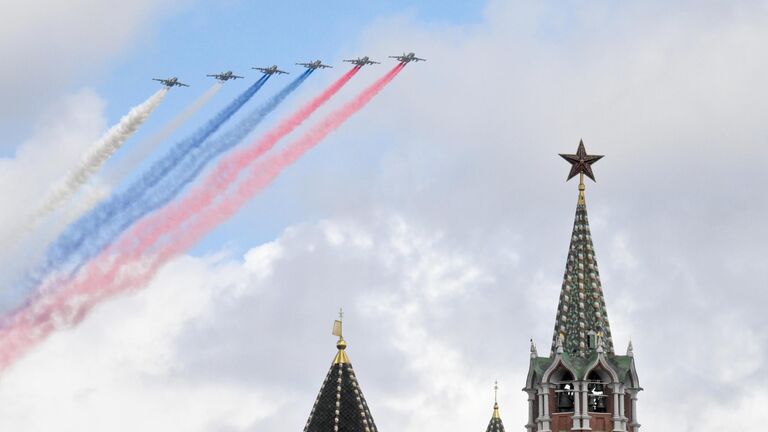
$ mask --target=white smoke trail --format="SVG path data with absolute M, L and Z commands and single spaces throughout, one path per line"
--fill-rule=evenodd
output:
M 144 102 L 130 110 L 121 120 L 103 135 L 89 150 L 82 158 L 79 166 L 72 170 L 66 178 L 53 188 L 41 206 L 27 223 L 28 228 L 34 228 L 40 219 L 46 216 L 58 208 L 64 202 L 71 198 L 92 176 L 124 143 L 144 122 L 152 112 L 160 103 L 168 92 L 168 87 L 159 90 Z
M 222 87 L 221 82 L 216 82 L 207 90 L 160 130 L 149 138 L 135 145 L 130 151 L 107 176 L 109 182 L 112 186 L 119 184 L 128 175 L 135 170 L 138 165 L 150 155 L 152 151 L 186 121 L 191 117 L 215 95 Z
M 0 277 L 0 283 L 6 282 L 8 276 L 18 273 L 18 270 L 25 268 L 32 260 L 42 252 L 43 247 L 52 236 L 73 220 L 99 202 L 104 196 L 104 188 L 90 194 L 68 211 L 50 227 L 43 227 L 40 233 L 35 233 L 44 218 L 67 203 L 75 194 L 125 142 L 146 120 L 168 93 L 168 88 L 162 88 L 139 105 L 133 108 L 111 128 L 85 153 L 77 167 L 69 171 L 68 175 L 52 188 L 40 207 L 33 213 L 16 229 L 10 229 L 0 240 L 0 259 L 6 264 Z M 24 237 L 29 239 L 33 247 L 27 246 L 20 249 L 16 247 Z
M 164 98 L 168 91 L 167 87 L 159 90 L 144 102 L 130 110 L 121 120 L 104 134 L 87 152 L 82 158 L 79 166 L 71 170 L 66 177 L 53 187 L 40 207 L 33 213 L 17 228 L 8 230 L 0 239 L 0 258 L 5 263 L 11 256 L 18 261 L 22 267 L 27 260 L 22 259 L 16 247 L 21 239 L 34 233 L 43 218 L 56 210 L 72 197 L 93 175 L 111 155 L 115 153 L 122 145 L 143 123 Z M 62 219 L 71 222 L 69 216 Z M 78 211 L 68 213 L 70 216 Z M 33 239 L 40 240 L 36 235 Z M 89 201 L 88 206 L 93 205 Z

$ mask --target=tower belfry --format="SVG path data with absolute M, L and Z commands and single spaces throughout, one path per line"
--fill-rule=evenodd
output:
M 637 393 L 642 390 L 638 382 L 631 345 L 626 355 L 616 355 L 587 216 L 584 176 L 596 181 L 591 166 L 604 156 L 588 155 L 581 140 L 576 153 L 559 155 L 572 165 L 567 181 L 578 175 L 580 180 L 576 212 L 555 322 L 549 357 L 539 357 L 532 340 L 530 366 L 525 390 L 528 394 L 529 407 L 528 432 L 597 431 L 604 432 L 639 432 L 636 410 Z

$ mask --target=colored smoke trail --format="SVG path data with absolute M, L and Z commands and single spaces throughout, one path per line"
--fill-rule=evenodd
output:
M 182 162 L 179 176 L 169 177 L 169 182 L 163 184 L 163 188 L 156 188 L 149 197 L 147 205 L 153 210 L 159 208 L 172 200 L 188 184 L 195 179 L 207 164 L 217 156 L 230 149 L 247 137 L 250 132 L 289 95 L 299 87 L 313 71 L 307 70 L 266 102 L 255 110 L 224 135 L 210 142 L 200 150 L 200 154 L 186 159 Z M 131 222 L 137 221 L 140 216 L 146 215 L 149 211 L 143 211 L 136 217 L 132 217 Z M 112 237 L 113 241 L 128 226 L 124 226 Z M 314 111 L 313 108 L 307 115 Z M 329 94 L 325 100 L 331 96 Z
M 81 265 L 83 254 L 78 254 L 84 245 L 103 244 L 109 243 L 108 236 L 102 236 L 99 229 L 114 223 L 114 219 L 124 213 L 124 210 L 136 204 L 147 191 L 155 186 L 165 177 L 174 173 L 174 169 L 186 156 L 199 147 L 258 92 L 269 78 L 265 75 L 258 80 L 220 111 L 205 124 L 185 139 L 176 143 L 163 157 L 156 161 L 139 177 L 135 180 L 123 191 L 113 195 L 107 200 L 102 202 L 66 229 L 48 248 L 43 264 L 29 274 L 24 288 L 28 289 L 37 286 L 55 270 L 73 271 Z M 90 250 L 99 250 L 94 245 Z
M 139 233 L 143 236 L 154 236 L 154 231 L 162 230 L 162 225 L 154 222 L 158 220 L 180 220 L 189 214 L 189 208 L 202 209 L 209 204 L 219 195 L 225 192 L 247 166 L 274 147 L 275 144 L 297 128 L 347 84 L 361 68 L 354 67 L 314 98 L 276 126 L 251 145 L 242 149 L 220 161 L 216 168 L 202 180 L 202 184 L 196 188 L 180 202 L 172 204 L 163 210 L 160 216 L 150 218 L 138 222 L 133 231 Z
M 163 211 L 150 216 L 159 224 L 169 229 L 168 237 L 161 247 L 156 247 L 159 237 L 143 237 L 137 245 L 135 238 L 140 234 L 138 226 L 123 234 L 119 242 L 83 267 L 73 280 L 61 280 L 51 283 L 23 307 L 3 319 L 3 324 L 0 328 L 0 370 L 9 367 L 28 351 L 58 329 L 72 327 L 82 321 L 93 308 L 101 302 L 120 294 L 143 288 L 167 261 L 191 247 L 209 231 L 232 215 L 255 194 L 265 187 L 285 169 L 363 107 L 390 82 L 403 69 L 402 63 L 367 88 L 351 101 L 329 115 L 319 124 L 275 155 L 253 166 L 233 193 L 195 217 L 186 227 L 174 226 L 172 221 L 162 221 Z
M 221 82 L 217 81 L 176 116 L 170 121 L 159 131 L 150 137 L 138 143 L 130 149 L 130 154 L 126 155 L 111 172 L 108 176 L 109 184 L 116 185 L 121 182 L 141 164 L 155 149 L 159 145 L 163 142 L 175 131 L 198 111 L 214 96 L 222 89 L 223 85 Z
M 20 241 L 25 237 L 29 237 L 40 225 L 44 218 L 64 205 L 82 188 L 103 165 L 139 128 L 159 105 L 168 93 L 168 88 L 162 88 L 140 104 L 134 107 L 103 135 L 96 143 L 92 145 L 82 157 L 78 166 L 69 171 L 65 178 L 52 188 L 39 208 L 26 218 L 25 222 L 18 227 L 10 229 L 0 240 L 4 259 L 7 263 L 6 254 L 13 253 L 14 267 L 27 267 L 31 254 L 14 250 Z
M 93 145 L 83 157 L 79 166 L 71 171 L 67 177 L 58 185 L 54 188 L 34 215 L 31 222 L 32 226 L 40 219 L 55 210 L 64 202 L 71 198 L 92 176 L 125 142 L 145 121 L 153 111 L 162 101 L 168 92 L 168 88 L 162 88 L 141 104 L 130 110 L 121 120 L 102 136 L 98 142 Z
M 243 163 L 243 168 L 249 166 L 244 178 L 236 185 L 234 190 L 224 196 L 211 196 L 211 185 L 205 184 L 190 192 L 188 196 L 174 207 L 168 207 L 141 226 L 137 226 L 124 240 L 128 244 L 138 244 L 138 250 L 156 249 L 159 242 L 166 246 L 160 248 L 159 257 L 171 257 L 186 250 L 211 230 L 232 216 L 255 195 L 271 183 L 278 175 L 364 107 L 400 73 L 405 65 L 401 63 L 364 90 L 352 100 L 328 115 L 318 124 L 274 155 L 255 164 L 249 164 L 239 160 L 234 163 Z M 154 224 L 164 229 L 147 229 Z M 118 245 L 117 251 L 125 250 L 125 246 Z M 213 206 L 209 206 L 214 198 L 219 198 Z M 161 235 L 168 235 L 167 239 L 161 239 Z M 186 213 L 178 212 L 183 207 Z M 221 192 L 214 190 L 217 195 Z M 191 218 L 191 222 L 185 224 Z
M 91 229 L 89 236 L 68 256 L 76 270 L 87 259 L 95 256 L 121 235 L 120 234 L 145 215 L 171 201 L 190 182 L 196 178 L 209 162 L 241 141 L 270 113 L 303 83 L 313 71 L 307 70 L 264 103 L 247 115 L 223 135 L 206 140 L 205 145 L 192 149 L 170 169 L 174 170 L 166 174 L 163 179 L 144 191 L 142 195 L 127 203 L 113 219 Z

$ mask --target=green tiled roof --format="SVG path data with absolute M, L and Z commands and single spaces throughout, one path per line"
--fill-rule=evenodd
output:
M 558 307 L 552 343 L 552 352 L 554 356 L 558 339 L 562 335 L 564 352 L 572 358 L 589 358 L 596 348 L 598 338 L 602 335 L 602 340 L 606 354 L 613 354 L 614 350 L 600 278 L 589 226 L 585 201 L 580 199 L 577 206 L 564 277 Z
M 551 364 L 554 358 L 544 357 L 537 357 L 531 359 L 531 367 L 539 378 L 544 374 Z

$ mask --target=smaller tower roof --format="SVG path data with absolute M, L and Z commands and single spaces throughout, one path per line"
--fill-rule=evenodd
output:
M 343 314 L 340 310 L 340 319 L 334 322 L 333 335 L 340 337 L 336 345 L 338 350 L 335 356 L 317 397 L 303 432 L 378 432 L 346 351 L 347 346 L 342 333 L 342 320 Z
M 504 426 L 502 420 L 500 416 L 499 408 L 497 396 L 498 396 L 498 381 L 496 381 L 494 385 L 494 404 L 492 417 L 487 428 L 486 432 L 505 432 Z

